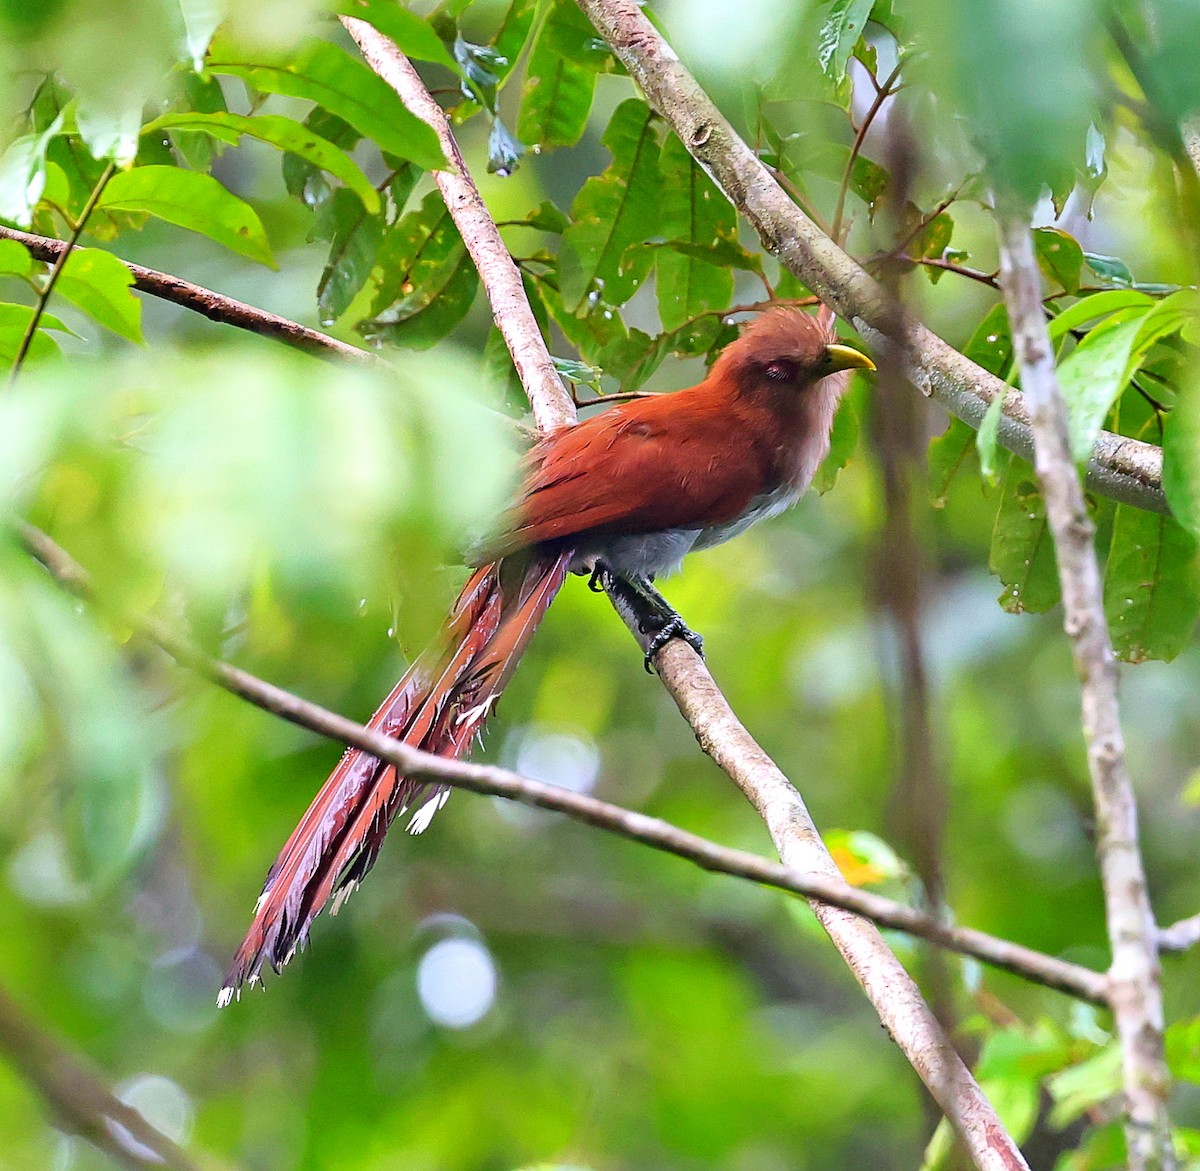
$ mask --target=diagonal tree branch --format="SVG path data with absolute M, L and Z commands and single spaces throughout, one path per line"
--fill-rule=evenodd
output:
M 393 764 L 406 774 L 555 811 L 580 821 L 688 860 L 713 873 L 723 873 L 830 903 L 957 952 L 971 956 L 1041 984 L 1099 1005 L 1107 1002 L 1106 978 L 1101 973 L 968 928 L 952 927 L 916 909 L 850 885 L 835 872 L 831 877 L 802 873 L 748 852 L 723 847 L 664 821 L 496 767 L 456 761 L 421 751 L 313 704 L 233 666 L 211 658 L 156 619 L 121 614 L 122 620 L 180 664 L 257 707 L 336 741 L 354 746 Z M 88 572 L 42 531 L 23 523 L 17 527 L 20 541 L 61 586 L 89 603 L 97 603 Z
M 1166 1106 L 1171 1081 L 1164 1056 L 1163 1015 L 1157 930 L 1150 906 L 1139 843 L 1135 797 L 1127 766 L 1117 695 L 1118 673 L 1104 610 L 1102 584 L 1094 546 L 1094 531 L 1070 451 L 1066 409 L 1057 378 L 1054 355 L 1041 306 L 1041 282 L 1027 220 L 1012 214 L 1001 222 L 1001 275 L 1024 392 L 1031 409 L 1037 473 L 1054 542 L 1063 598 L 1064 620 L 1081 686 L 1082 720 L 1097 819 L 1097 846 L 1113 957 L 1110 972 L 1113 1011 L 1122 1051 L 1128 1124 L 1125 1132 L 1132 1171 L 1165 1171 L 1175 1165 Z
M 811 908 L 865 991 L 880 1019 L 929 1090 L 981 1171 L 1017 1171 L 1028 1166 L 989 1102 L 951 1044 L 913 981 L 872 924 L 841 909 L 814 901 Z M 654 660 L 665 686 L 695 733 L 702 749 L 732 778 L 763 819 L 784 864 L 808 875 L 835 876 L 838 872 L 800 793 L 743 727 L 696 652 L 682 640 L 672 640 Z M 635 615 L 621 613 L 645 649 L 648 639 L 637 632 Z
M 883 290 L 860 266 L 799 209 L 712 102 L 643 13 L 637 0 L 576 0 L 644 92 L 649 102 L 755 229 L 766 249 L 873 344 L 887 345 L 913 385 L 977 429 L 990 402 L 1007 389 L 1004 383 L 963 356 L 918 322 L 907 317 L 897 332 Z M 1159 512 L 1168 511 L 1161 489 L 1162 450 L 1141 441 L 1106 433 L 1098 439 L 1088 469 L 1088 487 L 1115 499 Z M 1029 412 L 1023 397 L 1008 391 L 999 435 L 1002 446 L 1029 459 L 1033 450 Z
M 170 1171 L 200 1171 L 196 1163 L 174 1142 L 151 1125 L 141 1113 L 116 1097 L 87 1063 L 33 1023 L 4 990 L 0 988 L 0 1049 L 14 1068 L 33 1085 L 53 1113 L 55 1125 L 67 1133 L 80 1136 L 110 1157 L 118 1165 L 137 1171 L 166 1167 Z
M 363 20 L 342 16 L 341 21 L 362 52 L 368 65 L 395 90 L 409 110 L 433 128 L 447 157 L 456 170 L 433 172 L 434 180 L 478 270 L 497 325 L 505 341 L 522 384 L 530 400 L 536 424 L 543 434 L 575 422 L 575 408 L 556 372 L 525 293 L 521 276 L 464 162 L 445 116 L 409 60 L 392 41 Z
M 838 908 L 813 901 L 814 912 L 866 992 L 880 1018 L 957 1131 L 980 1171 L 1017 1171 L 1028 1166 L 994 1110 L 942 1030 L 915 985 L 872 923 Z M 764 819 L 783 862 L 800 871 L 836 879 L 838 872 L 798 793 L 738 721 L 697 654 L 678 639 L 660 651 L 655 661 L 659 674 L 706 751 L 742 789 Z M 399 49 L 370 25 L 343 18 L 369 62 L 419 116 L 434 120 L 443 143 L 450 137 L 448 123 Z M 451 214 L 468 244 L 477 234 L 488 241 L 488 265 L 480 269 L 485 288 L 497 273 L 507 280 L 509 265 L 490 263 L 505 246 L 473 183 L 451 185 L 443 171 L 436 176 Z M 520 324 L 506 337 L 520 372 L 543 363 L 544 342 L 527 305 Z M 612 590 L 609 597 L 636 638 L 640 638 L 638 617 Z M 542 425 L 554 426 L 563 414 L 543 408 Z M 541 397 L 540 384 L 526 386 L 537 411 Z M 464 172 L 465 167 L 456 151 L 452 157 Z M 513 293 L 525 299 L 518 280 Z

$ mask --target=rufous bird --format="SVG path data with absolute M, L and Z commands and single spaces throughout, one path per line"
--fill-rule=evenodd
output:
M 655 577 L 677 571 L 686 553 L 716 545 L 790 506 L 804 492 L 829 448 L 834 414 L 854 368 L 875 369 L 867 356 L 836 341 L 831 312 L 823 308 L 815 318 L 796 308 L 777 307 L 757 317 L 721 352 L 703 382 L 689 389 L 622 403 L 536 442 L 525 459 L 521 489 L 498 532 L 468 559 L 475 566 L 450 615 L 442 642 L 419 657 L 371 719 L 368 726 L 431 753 L 459 759 L 469 751 L 567 572 L 591 574 L 593 583 L 624 593 L 650 635 L 646 666 L 669 639 L 682 636 L 699 650 L 701 642 L 650 584 Z M 332 896 L 335 910 L 371 869 L 394 817 L 416 806 L 409 832 L 421 832 L 448 797 L 448 787 L 397 775 L 396 769 L 354 748 L 345 753 L 271 867 L 251 925 L 222 987 L 219 1002 L 226 1005 L 245 983 L 258 982 L 264 961 L 277 971 L 306 941 L 311 924 Z

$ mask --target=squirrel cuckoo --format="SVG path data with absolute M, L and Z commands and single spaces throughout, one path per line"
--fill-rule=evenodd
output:
M 688 551 L 717 545 L 796 502 L 828 450 L 834 413 L 853 368 L 875 369 L 866 355 L 836 342 L 832 316 L 824 307 L 816 317 L 789 307 L 764 312 L 724 349 L 701 384 L 681 392 L 628 401 L 538 441 L 526 456 L 521 490 L 498 533 L 467 558 L 475 566 L 450 615 L 442 644 L 421 654 L 374 715 L 369 726 L 426 751 L 458 759 L 467 753 L 568 571 L 591 574 L 591 582 L 624 592 L 652 635 L 646 665 L 670 638 L 683 637 L 699 650 L 700 642 L 650 584 L 655 576 L 675 571 Z M 422 802 L 409 823 L 410 832 L 421 832 L 449 795 L 447 787 L 399 776 L 393 767 L 355 749 L 347 751 L 270 868 L 251 926 L 222 987 L 218 1003 L 227 1004 L 246 982 L 258 982 L 264 961 L 277 971 L 306 940 L 312 922 L 332 896 L 335 910 L 372 867 L 393 818 Z

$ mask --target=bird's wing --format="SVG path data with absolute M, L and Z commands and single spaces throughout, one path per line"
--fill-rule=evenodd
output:
M 739 438 L 737 424 L 723 413 L 691 403 L 688 391 L 618 406 L 543 441 L 532 450 L 521 496 L 508 518 L 504 533 L 487 546 L 487 557 L 501 556 L 541 542 L 567 539 L 582 533 L 617 535 L 724 524 L 742 514 L 762 485 L 762 460 Z

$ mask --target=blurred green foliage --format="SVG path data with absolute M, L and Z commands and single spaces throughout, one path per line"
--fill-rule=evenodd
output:
M 60 592 L 7 535 L 0 544 L 0 985 L 91 1059 L 125 1098 L 209 1165 L 251 1169 L 892 1168 L 957 1166 L 946 1133 L 929 1125 L 917 1084 L 802 903 L 701 872 L 554 816 L 461 794 L 417 841 L 396 835 L 367 886 L 277 983 L 219 1015 L 212 1000 L 269 862 L 340 750 L 183 674 L 131 634 L 124 613 L 155 612 L 188 629 L 209 651 L 349 715 L 366 716 L 434 630 L 461 577 L 455 554 L 497 514 L 512 478 L 516 447 L 495 411 L 523 408 L 464 246 L 424 171 L 440 154 L 330 18 L 334 10 L 373 21 L 412 54 L 445 104 L 561 366 L 581 387 L 676 389 L 734 335 L 724 315 L 735 305 L 808 294 L 757 244 L 567 0 L 454 0 L 414 13 L 388 1 L 58 3 L 0 3 L 0 104 L 14 127 L 0 163 L 0 219 L 59 239 L 83 233 L 49 296 L 50 265 L 0 240 L 0 362 L 25 364 L 0 399 L 0 507 L 50 531 L 90 569 L 103 604 L 87 609 Z M 849 248 L 864 259 L 891 250 L 909 273 L 903 291 L 937 330 L 998 376 L 1011 377 L 1011 339 L 993 287 L 992 189 L 1035 202 L 1036 240 L 1080 457 L 1101 427 L 1163 445 L 1170 518 L 1094 500 L 1114 638 L 1125 667 L 1123 700 L 1155 903 L 1163 922 L 1195 911 L 1200 665 L 1195 540 L 1200 534 L 1195 274 L 1174 142 L 1197 110 L 1189 3 L 777 3 L 750 6 L 669 3 L 656 14 L 673 43 L 800 202 L 828 221 L 844 189 Z M 1032 470 L 960 424 L 931 419 L 924 632 L 949 817 L 940 861 L 959 920 L 1098 968 L 1107 958 L 1076 686 L 1058 617 L 1053 555 Z M 924 897 L 895 806 L 899 738 L 896 641 L 870 591 L 883 510 L 865 383 L 849 394 L 814 493 L 791 514 L 692 561 L 667 592 L 706 638 L 710 667 L 750 729 L 803 791 L 849 877 L 913 902 Z M 575 580 L 556 602 L 477 755 L 656 814 L 731 845 L 770 851 L 763 826 L 696 746 L 615 616 Z M 1036 1166 L 1081 1171 L 1121 1165 L 1121 1134 L 1107 1119 L 1117 1058 L 1104 1015 L 952 956 L 942 962 L 961 1045 Z M 338 367 L 135 294 L 120 257 L 185 277 L 379 351 L 378 367 Z M 0 1169 L 103 1167 L 95 1150 L 54 1130 L 33 1090 L 0 1058 Z M 1180 1148 L 1194 1158 L 1200 1115 L 1195 954 L 1164 961 Z M 865 111 L 896 62 L 920 156 L 898 177 L 880 121 L 860 135 Z M 920 976 L 931 972 L 928 952 L 899 936 L 892 942 Z

